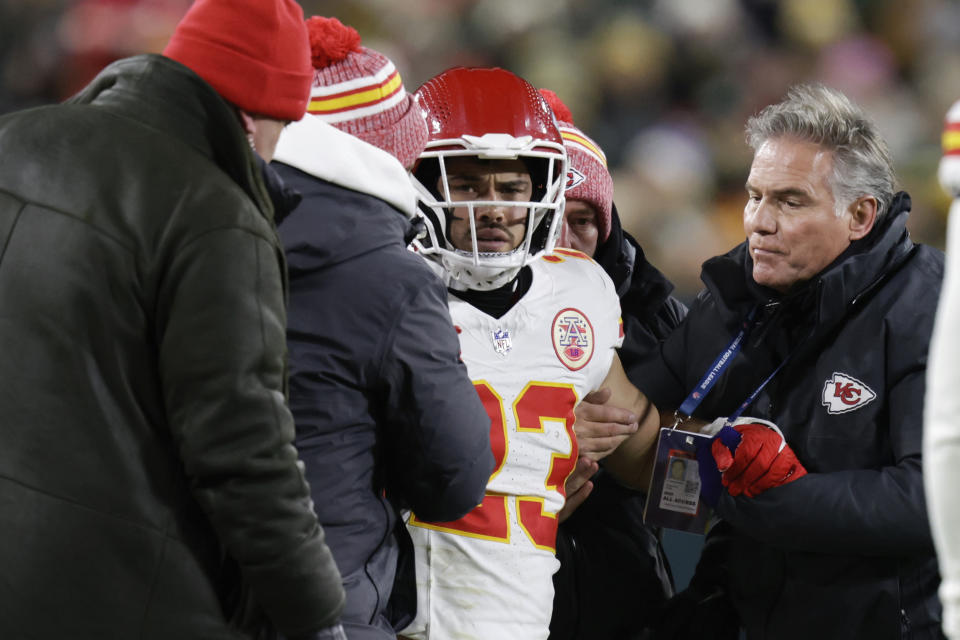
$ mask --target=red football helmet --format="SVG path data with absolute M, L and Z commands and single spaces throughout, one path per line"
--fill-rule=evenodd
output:
M 458 67 L 446 71 L 426 82 L 416 92 L 414 98 L 427 121 L 429 134 L 428 141 L 414 168 L 413 179 L 426 223 L 426 234 L 414 243 L 419 252 L 442 267 L 451 287 L 484 290 L 497 288 L 513 279 L 521 268 L 543 253 L 552 251 L 562 222 L 566 168 L 566 157 L 562 139 L 552 112 L 536 88 L 511 72 L 496 68 L 469 68 Z M 505 254 L 479 251 L 474 216 L 475 208 L 498 205 L 490 200 L 453 201 L 447 179 L 447 161 L 456 156 L 471 156 L 486 160 L 522 160 L 529 171 L 534 188 L 531 199 L 510 204 L 527 210 L 525 237 L 517 248 Z M 453 207 L 466 207 L 469 212 L 472 251 L 459 250 L 450 242 L 449 227 Z

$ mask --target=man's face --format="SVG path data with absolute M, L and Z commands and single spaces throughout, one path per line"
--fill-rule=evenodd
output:
M 671 475 L 674 480 L 680 480 L 684 479 L 685 473 L 685 466 L 683 462 L 679 460 L 674 460 L 671 466 Z
M 865 234 L 852 234 L 850 210 L 837 218 L 832 190 L 828 180 L 833 168 L 833 154 L 816 144 L 791 138 L 769 139 L 756 151 L 746 185 L 748 200 L 744 210 L 744 227 L 754 265 L 752 274 L 756 283 L 784 292 L 797 282 L 808 280 L 824 269 L 847 248 L 852 240 Z
M 598 220 L 598 214 L 592 205 L 585 201 L 579 200 L 566 200 L 564 219 L 559 240 L 557 246 L 574 249 L 582 252 L 589 256 L 593 257 L 596 251 L 599 237 Z
M 272 160 L 281 133 L 287 122 L 271 118 L 263 117 L 261 118 L 255 117 L 256 126 L 253 134 L 254 146 L 255 151 L 268 163 Z
M 480 253 L 509 252 L 518 247 L 525 238 L 528 207 L 509 206 L 511 202 L 531 200 L 533 188 L 530 174 L 521 160 L 498 160 L 486 161 L 471 157 L 455 157 L 446 160 L 446 166 L 451 199 L 455 201 L 496 201 L 497 205 L 474 207 L 478 249 Z M 468 207 L 455 207 L 449 229 L 450 241 L 458 250 L 473 251 L 471 236 Z M 438 190 L 443 194 L 443 186 L 438 184 Z

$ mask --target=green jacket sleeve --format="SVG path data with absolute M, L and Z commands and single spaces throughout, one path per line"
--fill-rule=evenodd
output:
M 276 243 L 248 229 L 228 227 L 208 231 L 177 247 L 163 276 L 157 303 L 159 362 L 169 424 L 194 496 L 207 514 L 228 555 L 236 561 L 254 598 L 283 634 L 294 637 L 328 626 L 338 619 L 344 599 L 340 576 L 312 509 L 308 486 L 297 463 L 293 422 L 285 401 L 285 316 L 281 264 Z

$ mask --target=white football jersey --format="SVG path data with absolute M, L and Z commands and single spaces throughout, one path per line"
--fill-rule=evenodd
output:
M 609 370 L 617 347 L 622 343 L 619 300 L 608 276 L 592 259 L 577 251 L 560 249 L 531 263 L 532 283 L 525 296 L 498 320 L 454 296 L 449 297 L 451 315 L 460 337 L 462 358 L 491 419 L 491 444 L 496 462 L 483 502 L 462 520 L 444 523 L 424 522 L 411 515 L 407 524 L 415 544 L 418 599 L 417 619 L 401 635 L 418 640 L 479 639 L 543 640 L 548 636 L 553 597 L 552 575 L 560 565 L 555 557 L 557 514 L 565 501 L 564 482 L 576 465 L 578 449 L 573 431 L 574 407 L 584 395 L 600 387 Z

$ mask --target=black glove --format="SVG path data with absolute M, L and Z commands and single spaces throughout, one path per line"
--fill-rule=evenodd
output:
M 705 596 L 692 589 L 688 588 L 668 600 L 660 611 L 653 628 L 652 640 L 737 640 L 739 636 L 739 620 L 735 610 L 727 597 L 720 591 Z

